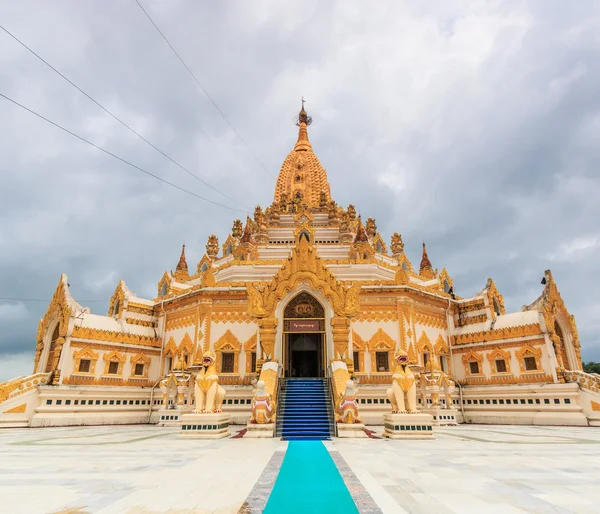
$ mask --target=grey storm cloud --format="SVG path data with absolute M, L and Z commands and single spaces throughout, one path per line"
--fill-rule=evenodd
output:
M 0 98 L 0 249 L 0 296 L 25 300 L 0 300 L 0 380 L 30 371 L 37 327 L 62 272 L 67 273 L 74 298 L 97 313 L 106 313 L 108 301 L 120 278 L 139 296 L 154 297 L 162 272 L 174 268 L 184 241 L 190 266 L 199 262 L 209 233 L 225 239 L 234 220 L 270 203 L 279 167 L 295 141 L 294 119 L 302 95 L 314 120 L 308 135 L 328 174 L 334 199 L 341 204 L 354 203 L 363 216 L 375 217 L 384 238 L 401 231 L 409 257 L 418 265 L 423 239 L 434 267 L 447 268 L 461 297 L 476 294 L 492 276 L 511 312 L 539 296 L 544 269 L 551 269 L 570 311 L 576 315 L 584 360 L 600 360 L 600 266 L 597 256 L 600 249 L 600 96 L 600 6 L 597 2 L 449 1 L 436 5 L 413 2 L 380 2 L 375 9 L 360 2 L 141 2 L 246 143 L 242 143 L 199 88 L 134 1 L 81 2 L 56 0 L 0 3 L 0 23 L 97 100 L 180 163 L 246 207 L 236 204 L 204 186 L 129 132 L 0 30 L 0 92 L 127 160 L 197 194 L 242 212 L 215 206 L 164 185 L 64 133 Z

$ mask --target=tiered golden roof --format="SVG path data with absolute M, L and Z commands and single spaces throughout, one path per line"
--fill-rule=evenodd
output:
M 307 127 L 310 123 L 310 118 L 302 107 L 298 119 L 299 132 L 298 139 L 294 148 L 288 155 L 284 161 L 279 174 L 275 189 L 274 202 L 280 203 L 284 200 L 299 200 L 311 207 L 319 206 L 321 198 L 321 191 L 325 192 L 327 202 L 331 201 L 330 188 L 325 170 L 312 150 L 312 146 L 308 138 Z

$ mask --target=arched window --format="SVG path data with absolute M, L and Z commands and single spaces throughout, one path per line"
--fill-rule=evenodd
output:
M 300 242 L 303 238 L 308 242 L 310 242 L 310 235 L 307 230 L 302 230 L 299 235 L 299 240 Z
M 376 251 L 379 253 L 383 253 L 383 247 L 380 241 L 377 241 L 376 247 Z
M 408 271 L 408 267 L 406 263 L 407 262 L 402 262 L 402 268 L 403 270 Z
M 161 296 L 163 297 L 167 295 L 168 288 L 167 283 L 168 282 L 164 281 L 161 287 Z
M 231 243 L 229 243 L 226 248 L 225 253 L 227 255 L 231 255 L 233 250 Z M 205 263 L 202 265 L 204 266 L 207 264 Z
M 447 279 L 444 279 L 444 284 L 443 282 L 444 287 L 444 291 L 445 293 L 449 293 L 451 287 Z
M 117 298 L 115 301 L 113 309 L 113 317 L 118 317 L 120 306 L 120 300 Z
M 204 263 L 203 263 L 200 269 L 201 272 L 206 272 L 208 270 L 208 266 L 206 262 Z

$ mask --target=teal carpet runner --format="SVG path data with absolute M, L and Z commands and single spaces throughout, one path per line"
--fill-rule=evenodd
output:
M 336 513 L 353 514 L 358 512 L 350 494 L 335 464 L 321 441 L 290 441 L 279 473 L 263 513 L 268 514 L 321 513 Z

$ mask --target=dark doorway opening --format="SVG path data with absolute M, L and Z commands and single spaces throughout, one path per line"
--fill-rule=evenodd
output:
M 322 359 L 321 357 L 322 351 L 322 334 L 318 333 L 290 333 L 288 336 L 289 352 L 289 376 L 296 378 L 300 378 L 323 377 Z

